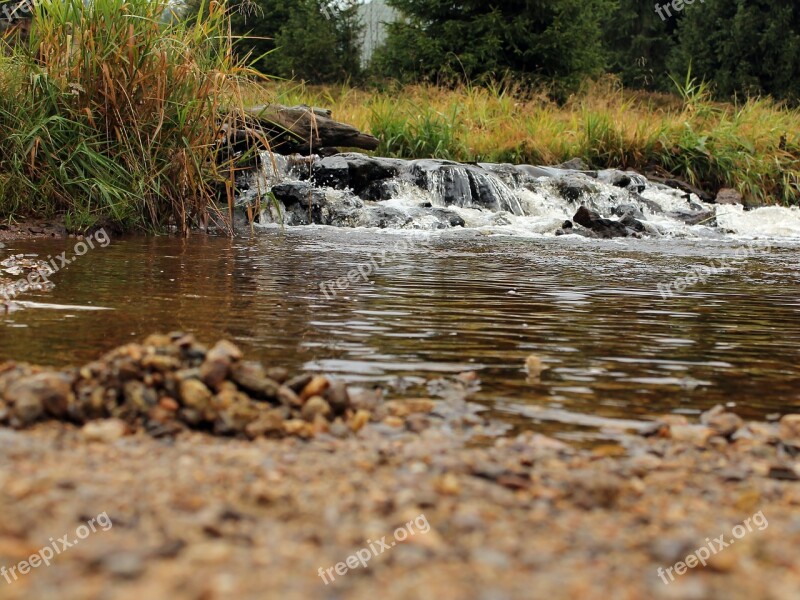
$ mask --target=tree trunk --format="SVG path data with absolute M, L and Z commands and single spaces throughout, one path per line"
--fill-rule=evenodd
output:
M 298 153 L 306 155 L 314 153 L 326 148 L 338 147 L 374 150 L 378 148 L 380 141 L 373 136 L 362 132 L 350 125 L 332 120 L 330 110 L 315 108 L 303 105 L 290 107 L 274 104 L 246 108 L 245 112 L 250 121 L 249 126 L 250 130 L 237 131 L 236 140 L 240 141 L 243 135 L 250 138 L 254 132 L 260 134 L 268 140 L 272 151 L 284 154 Z

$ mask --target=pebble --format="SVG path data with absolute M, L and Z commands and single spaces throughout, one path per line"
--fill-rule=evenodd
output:
M 786 415 L 779 421 L 778 437 L 783 444 L 796 448 L 800 448 L 800 415 L 796 414 L 789 414 L 791 415 Z
M 81 432 L 88 441 L 92 441 L 106 443 L 111 443 L 125 436 L 128 431 L 128 425 L 123 421 L 119 419 L 108 419 L 102 420 L 92 421 L 86 424 L 81 428 Z

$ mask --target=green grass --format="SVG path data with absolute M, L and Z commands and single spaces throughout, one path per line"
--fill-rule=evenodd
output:
M 366 90 L 346 87 L 311 87 L 289 84 L 271 84 L 268 91 L 281 102 L 329 106 L 335 117 L 370 131 L 383 141 L 378 154 L 408 158 L 436 157 L 459 160 L 543 164 L 557 164 L 579 156 L 596 168 L 621 168 L 676 176 L 713 193 L 723 187 L 737 188 L 750 203 L 800 204 L 800 111 L 786 107 L 768 98 L 751 98 L 735 104 L 713 103 L 705 85 L 687 77 L 672 95 L 639 93 L 623 89 L 612 77 L 587 84 L 564 104 L 553 103 L 546 94 L 522 95 L 510 86 L 485 87 L 469 86 L 451 90 L 432 86 L 388 87 L 382 90 Z
M 44 0 L 37 5 L 31 37 L 24 45 L 5 42 L 0 57 L 0 202 L 0 219 L 15 215 L 40 216 L 64 215 L 69 228 L 78 231 L 102 224 L 127 229 L 153 230 L 173 226 L 185 232 L 192 226 L 205 223 L 216 209 L 221 190 L 231 190 L 232 163 L 224 158 L 218 140 L 222 123 L 235 124 L 242 80 L 256 75 L 234 57 L 224 4 L 203 5 L 193 20 L 164 22 L 163 5 L 147 0 L 93 0 L 88 6 L 81 0 Z
M 622 89 L 613 78 L 588 83 L 564 104 L 553 103 L 547 94 L 522 93 L 511 85 L 467 86 L 456 89 L 386 84 L 380 89 L 356 89 L 349 86 L 310 87 L 289 83 L 268 83 L 235 56 L 225 4 L 201 4 L 198 15 L 188 20 L 164 20 L 164 6 L 147 0 L 41 0 L 29 40 L 22 45 L 0 40 L 0 220 L 61 215 L 73 232 L 100 226 L 157 231 L 172 226 L 183 233 L 231 207 L 236 164 L 220 141 L 221 128 L 241 126 L 244 105 L 269 101 L 330 107 L 338 120 L 351 123 L 381 138 L 378 154 L 408 158 L 436 157 L 455 160 L 555 164 L 580 156 L 597 168 L 614 167 L 677 176 L 712 192 L 722 187 L 737 187 L 750 202 L 800 203 L 800 112 L 761 97 L 732 104 L 713 103 L 705 85 L 688 77 L 676 87 L 676 95 L 641 94 Z

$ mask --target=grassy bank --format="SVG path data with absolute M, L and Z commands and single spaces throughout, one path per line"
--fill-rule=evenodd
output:
M 466 161 L 478 161 L 555 164 L 580 156 L 596 168 L 615 167 L 673 175 L 713 192 L 723 187 L 736 187 L 750 202 L 800 203 L 800 111 L 785 108 L 768 99 L 752 99 L 736 105 L 713 103 L 704 87 L 691 81 L 676 87 L 676 95 L 642 94 L 623 90 L 611 79 L 587 85 L 564 105 L 553 104 L 545 94 L 525 97 L 500 88 L 465 87 L 454 90 L 420 86 L 369 92 L 344 86 L 319 88 L 284 84 L 272 90 L 282 103 L 302 103 L 331 107 L 337 119 L 352 123 L 383 139 L 377 154 L 401 157 L 434 157 Z
M 230 177 L 232 163 L 220 159 L 219 126 L 234 119 L 225 105 L 236 104 L 240 79 L 251 74 L 233 57 L 225 6 L 213 3 L 201 6 L 199 16 L 189 21 L 168 21 L 161 4 L 147 0 L 94 0 L 86 6 L 82 0 L 42 0 L 36 7 L 31 36 L 6 35 L 0 57 L 0 217 L 65 215 L 68 228 L 79 231 L 104 223 L 130 229 L 152 229 L 172 225 L 180 229 L 205 222 Z
M 99 225 L 124 229 L 161 229 L 171 225 L 182 231 L 205 223 L 233 197 L 233 176 L 237 167 L 220 141 L 222 127 L 239 128 L 243 106 L 272 100 L 287 104 L 304 103 L 332 108 L 337 119 L 371 132 L 383 141 L 376 154 L 404 157 L 437 157 L 457 160 L 555 164 L 580 156 L 594 167 L 617 167 L 677 176 L 712 192 L 722 187 L 736 187 L 750 202 L 800 203 L 800 112 L 759 98 L 733 105 L 713 103 L 703 87 L 690 82 L 679 88 L 680 95 L 646 95 L 621 90 L 612 79 L 590 84 L 562 106 L 549 101 L 546 94 L 524 95 L 507 88 L 464 87 L 453 90 L 429 86 L 391 87 L 368 91 L 345 86 L 316 88 L 287 83 L 264 85 L 264 78 L 235 57 L 225 4 L 201 4 L 198 16 L 183 21 L 165 18 L 164 5 L 144 0 L 41 0 L 36 6 L 31 34 L 6 34 L 0 45 L 0 219 L 63 216 L 70 231 L 82 231 Z

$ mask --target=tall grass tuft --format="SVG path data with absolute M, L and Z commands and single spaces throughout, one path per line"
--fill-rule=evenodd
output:
M 196 17 L 189 20 L 172 19 L 164 4 L 149 0 L 42 0 L 36 6 L 31 34 L 25 45 L 6 43 L 0 58 L 0 194 L 0 214 L 66 215 L 68 224 L 78 231 L 104 222 L 124 228 L 160 229 L 170 224 L 185 232 L 193 225 L 207 223 L 222 189 L 232 193 L 233 160 L 225 157 L 219 143 L 221 128 L 236 125 L 242 79 L 254 75 L 231 52 L 232 42 L 225 5 L 214 1 L 202 5 Z

